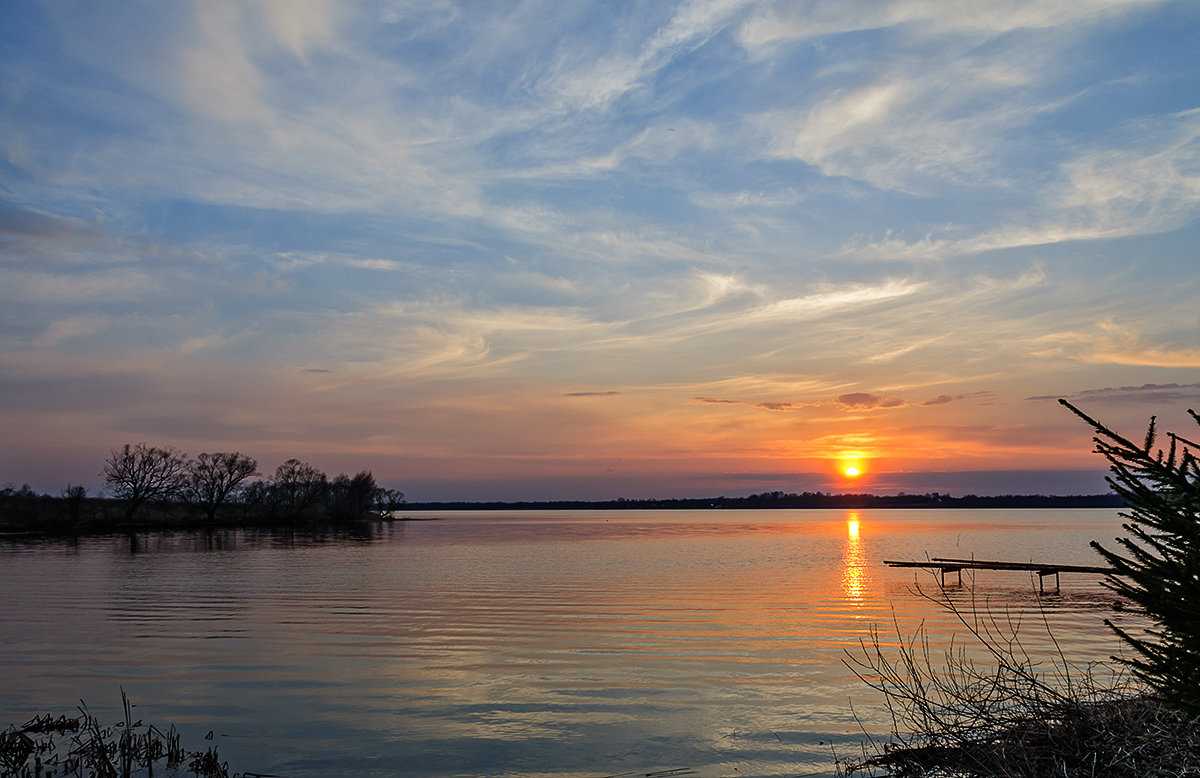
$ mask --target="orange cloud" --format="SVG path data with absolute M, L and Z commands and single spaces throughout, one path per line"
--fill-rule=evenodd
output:
M 855 410 L 868 410 L 878 408 L 890 408 L 903 407 L 909 404 L 906 400 L 899 398 L 889 398 L 881 395 L 863 392 L 856 392 L 841 395 L 836 398 L 836 402 L 845 408 Z
M 819 402 L 767 401 L 757 402 L 733 399 L 701 397 L 694 397 L 691 402 L 703 404 L 743 405 L 773 411 L 788 411 L 801 408 L 819 406 Z

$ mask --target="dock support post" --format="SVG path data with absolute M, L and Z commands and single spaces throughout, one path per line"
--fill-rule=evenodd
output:
M 1055 578 L 1055 591 L 1056 593 L 1060 592 L 1060 571 L 1057 569 L 1052 569 L 1048 570 L 1039 570 L 1037 571 L 1039 578 L 1039 593 L 1044 595 L 1045 591 L 1044 583 L 1046 578 L 1052 574 Z
M 941 575 L 942 587 L 945 588 L 946 584 L 946 574 L 949 572 L 956 572 L 958 577 L 957 582 L 958 587 L 962 585 L 961 566 L 939 565 L 938 568 L 940 569 Z

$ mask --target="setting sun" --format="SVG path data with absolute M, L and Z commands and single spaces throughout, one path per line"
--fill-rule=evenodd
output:
M 839 473 L 846 478 L 852 479 L 856 479 L 864 474 L 866 470 L 865 459 L 864 455 L 860 452 L 846 452 L 837 458 L 836 464 L 836 468 Z

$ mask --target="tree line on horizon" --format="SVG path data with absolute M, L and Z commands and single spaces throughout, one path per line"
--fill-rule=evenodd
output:
M 331 478 L 317 467 L 295 458 L 288 459 L 263 479 L 256 459 L 240 452 L 203 452 L 193 459 L 172 446 L 158 447 L 138 442 L 111 451 L 100 473 L 110 497 L 90 497 L 85 486 L 68 484 L 57 497 L 36 494 L 29 486 L 0 488 L 0 525 L 28 525 L 40 518 L 70 528 L 88 524 L 134 526 L 152 512 L 154 524 L 239 522 L 258 523 L 313 521 L 343 522 L 383 515 L 404 505 L 404 492 L 379 486 L 368 469 L 351 476 L 343 473 Z M 117 517 L 112 515 L 113 500 L 120 507 Z
M 102 496 L 89 497 L 86 487 L 70 484 L 56 496 L 38 494 L 27 485 L 0 487 L 0 528 L 39 528 L 37 518 L 51 515 L 59 529 L 80 528 L 86 505 L 102 515 L 84 523 L 99 527 L 135 524 L 144 505 L 153 506 L 157 524 L 205 521 L 210 524 L 287 522 L 307 519 L 335 521 L 386 513 L 402 507 L 414 511 L 447 510 L 622 510 L 954 508 L 1092 508 L 1123 507 L 1126 503 L 1118 494 L 1068 495 L 1019 494 L 954 496 L 938 492 L 889 494 L 772 491 L 747 495 L 694 498 L 620 498 L 609 500 L 455 501 L 405 502 L 404 492 L 377 487 L 369 470 L 350 476 L 342 474 L 331 479 L 310 464 L 292 458 L 280 465 L 270 477 L 260 480 L 256 461 L 237 452 L 203 453 L 191 461 L 173 449 L 158 449 L 140 444 L 113 451 L 105 464 L 104 480 L 113 495 L 110 502 Z M 121 516 L 111 516 L 111 501 L 123 508 Z
M 407 510 L 545 510 L 549 509 L 644 510 L 761 509 L 801 509 L 822 508 L 845 509 L 891 508 L 1093 508 L 1124 507 L 1125 501 L 1114 493 L 1091 495 L 1008 495 L 986 496 L 970 494 L 959 497 L 937 492 L 884 495 L 865 493 L 787 492 L 773 491 L 737 497 L 675 498 L 618 498 L 614 500 L 488 501 L 475 502 L 449 501 L 407 503 Z

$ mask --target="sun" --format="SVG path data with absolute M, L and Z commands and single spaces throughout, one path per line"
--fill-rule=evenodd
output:
M 836 470 L 844 477 L 852 480 L 856 479 L 865 474 L 867 469 L 865 456 L 858 452 L 844 454 L 838 457 L 836 461 Z

